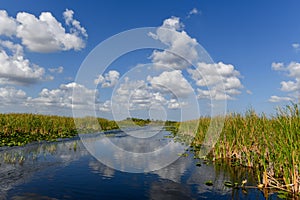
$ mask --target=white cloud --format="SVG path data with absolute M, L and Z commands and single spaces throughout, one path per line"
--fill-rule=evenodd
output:
M 17 24 L 14 18 L 8 16 L 8 13 L 4 10 L 0 10 L 0 22 L 1 26 L 0 27 L 0 35 L 12 36 L 13 35 L 16 33 L 17 25 Z
M 254 93 L 250 90 L 246 90 L 246 93 L 250 95 L 252 95 Z
M 197 59 L 198 55 L 196 49 L 197 43 L 196 39 L 190 37 L 185 31 L 181 30 L 185 27 L 180 21 L 179 17 L 172 17 L 163 21 L 163 25 L 157 29 L 156 33 L 150 33 L 150 36 L 160 41 L 168 46 L 167 50 L 161 51 L 155 50 L 150 57 L 153 63 L 157 68 L 168 69 L 184 69 L 191 65 L 191 63 Z
M 84 86 L 74 82 L 67 84 L 61 84 L 59 88 L 51 90 L 45 88 L 40 92 L 39 97 L 31 99 L 30 102 L 33 105 L 47 106 L 56 107 L 72 108 L 79 109 L 83 109 L 88 107 L 97 103 L 98 91 L 89 89 Z M 77 94 L 73 96 L 73 91 L 75 90 Z M 96 95 L 96 99 L 95 101 L 95 97 Z
M 20 44 L 15 44 L 9 41 L 4 41 L 0 40 L 0 66 L 1 64 L 0 71 L 0 84 L 13 84 L 26 85 L 35 83 L 38 81 L 42 80 L 45 72 L 44 68 L 40 67 L 37 65 L 31 63 L 28 59 L 24 58 L 23 52 L 23 48 Z
M 45 77 L 45 69 L 37 65 L 32 63 L 24 56 L 23 47 L 24 46 L 28 48 L 29 50 L 37 52 L 49 52 L 74 49 L 75 50 L 80 50 L 86 45 L 84 40 L 87 36 L 86 30 L 81 26 L 79 21 L 73 19 L 74 12 L 71 10 L 67 10 L 63 13 L 65 20 L 65 22 L 69 28 L 70 32 L 68 34 L 62 24 L 55 19 L 50 12 L 42 12 L 38 18 L 31 14 L 24 12 L 18 12 L 16 18 L 9 16 L 5 10 L 0 10 L 0 36 L 16 37 L 20 39 L 23 46 L 14 43 L 10 41 L 6 41 L 0 40 L 0 83 L 5 85 L 10 84 L 27 85 L 35 83 L 42 80 L 53 80 L 54 76 L 46 75 Z M 52 73 L 63 73 L 63 67 L 62 67 L 48 69 Z
M 279 67 L 276 67 L 274 68 L 272 63 L 272 69 L 276 71 L 278 71 L 278 70 L 286 72 L 288 77 L 293 80 L 282 81 L 280 82 L 281 86 L 280 90 L 284 92 L 287 92 L 289 97 L 285 97 L 287 101 L 288 100 L 295 100 L 299 98 L 300 94 L 300 63 L 294 62 L 292 62 L 286 66 L 285 67 L 283 63 L 280 63 Z M 274 99 L 276 100 L 277 96 L 273 96 L 275 97 L 271 98 L 272 100 Z M 278 101 L 270 101 L 272 102 L 276 102 Z
M 101 87 L 104 88 L 111 87 L 115 86 L 118 82 L 120 74 L 118 71 L 112 70 L 110 71 L 103 76 L 101 75 L 99 75 L 97 79 L 94 80 L 94 82 L 96 85 L 101 84 Z
M 162 27 L 165 28 L 171 29 L 176 31 L 179 30 L 183 29 L 184 27 L 183 23 L 181 23 L 179 18 L 178 17 L 174 17 L 174 16 L 170 18 L 164 20 Z
M 101 104 L 99 104 L 99 110 L 103 112 L 110 112 L 111 110 L 111 101 L 107 100 L 103 103 Z
M 63 73 L 64 68 L 61 66 L 57 67 L 59 68 L 49 68 L 48 70 L 52 73 L 56 73 L 60 74 Z
M 150 106 L 152 102 L 152 94 L 146 83 L 142 80 L 131 80 L 127 77 L 125 77 L 124 82 L 119 85 L 114 96 L 113 97 L 113 105 L 115 105 L 115 108 L 123 110 L 129 110 L 127 109 L 133 110 L 138 109 L 145 108 Z M 119 106 L 118 108 L 116 107 Z
M 174 94 L 157 85 L 154 87 L 151 83 L 152 78 L 149 77 L 150 82 L 146 82 L 142 80 L 129 80 L 129 78 L 125 78 L 125 82 L 120 84 L 116 91 L 115 95 L 113 97 L 113 106 L 115 110 L 125 111 L 128 110 L 148 109 L 153 106 L 165 106 L 171 109 L 178 109 L 182 106 L 187 104 L 185 103 L 181 103 L 174 99 Z M 171 94 L 171 99 L 170 97 Z
M 273 62 L 272 65 L 271 64 L 273 70 L 278 71 L 286 69 L 284 67 L 284 63 L 278 62 L 280 63 Z
M 288 97 L 283 97 L 275 96 L 271 96 L 269 100 L 268 101 L 273 103 L 285 101 L 292 101 L 292 98 Z
M 198 14 L 198 12 L 197 8 L 193 8 L 189 13 L 190 15 L 194 14 Z
M 230 96 L 227 94 L 223 92 L 225 91 L 221 91 L 216 88 L 211 88 L 210 90 L 206 90 L 197 88 L 198 96 L 196 96 L 200 99 L 206 99 L 223 100 L 230 100 L 234 98 Z
M 281 84 L 281 90 L 285 92 L 290 92 L 295 91 L 299 89 L 300 89 L 299 81 L 296 82 L 292 81 L 283 81 L 279 84 Z
M 196 15 L 200 13 L 197 8 L 193 8 L 192 11 L 191 9 L 187 16 L 187 18 L 189 18 L 193 15 Z
M 80 50 L 85 47 L 85 43 L 84 39 L 88 37 L 85 29 L 81 26 L 79 21 L 73 19 L 73 11 L 68 9 L 63 13 L 66 23 L 69 27 L 70 31 L 69 34 L 59 21 L 49 12 L 42 12 L 38 18 L 31 14 L 26 12 L 18 12 L 16 18 L 10 17 L 5 10 L 0 10 L 0 35 L 12 36 L 16 36 L 21 39 L 23 45 L 27 47 L 30 50 L 36 52 L 50 52 L 70 50 L 72 49 L 76 50 Z
M 283 63 L 276 64 L 275 66 L 272 62 L 272 69 L 276 71 L 283 71 L 287 73 L 287 75 L 290 79 L 291 80 L 282 81 L 280 82 L 281 88 L 280 86 L 280 90 L 287 93 L 289 97 L 284 97 L 272 96 L 269 100 L 270 102 L 289 101 L 296 101 L 300 96 L 300 63 L 294 62 L 292 62 L 286 66 L 285 67 Z
M 197 51 L 197 46 L 199 45 L 195 39 L 191 37 L 183 30 L 184 26 L 178 17 L 172 17 L 163 21 L 163 25 L 157 29 L 156 33 L 151 33 L 150 36 L 157 40 L 158 40 L 167 45 L 166 50 L 162 51 L 155 50 L 150 57 L 155 67 L 166 70 L 182 70 L 187 69 L 187 70 L 200 88 L 198 88 L 199 98 L 234 99 L 234 96 L 241 93 L 240 89 L 243 87 L 239 78 L 241 74 L 230 64 L 225 64 L 221 62 L 213 64 L 208 64 L 201 61 Z M 175 81 L 171 83 L 175 85 L 173 86 L 167 85 L 171 88 L 175 87 L 180 90 L 180 85 L 178 88 L 178 82 Z M 196 64 L 197 70 L 193 70 L 189 68 L 192 64 L 190 63 Z M 199 10 L 193 9 L 189 14 L 197 14 Z M 200 87 L 206 87 L 208 87 L 213 91 L 209 92 Z M 163 81 L 161 85 L 166 85 Z M 169 79 L 167 76 L 163 78 Z M 165 30 L 167 29 L 172 30 L 172 31 Z
M 68 26 L 71 26 L 71 32 L 76 34 L 81 33 L 84 37 L 88 37 L 87 33 L 84 27 L 81 26 L 79 21 L 78 21 L 74 19 L 73 20 L 74 11 L 72 10 L 66 9 L 66 10 L 63 14 L 65 21 Z
M 67 33 L 65 29 L 60 22 L 55 19 L 50 12 L 42 12 L 38 18 L 31 14 L 24 12 L 18 12 L 16 19 L 19 24 L 17 28 L 17 37 L 21 38 L 22 44 L 26 46 L 30 50 L 36 52 L 53 52 L 63 50 L 69 50 L 73 49 L 75 50 L 79 50 L 85 47 L 85 43 L 81 36 L 82 36 L 82 33 L 78 31 L 75 31 L 76 27 L 73 29 L 72 33 Z
M 168 102 L 168 108 L 170 109 L 174 109 L 172 110 L 177 109 L 181 109 L 183 105 L 184 106 L 187 104 L 184 102 L 180 102 L 176 99 L 170 99 Z
M 3 106 L 15 104 L 22 104 L 26 101 L 27 97 L 26 93 L 22 90 L 15 89 L 14 87 L 3 87 L 1 88 L 0 89 L 0 98 L 1 106 Z
M 166 71 L 155 77 L 150 77 L 150 75 L 147 79 L 151 84 L 153 88 L 154 89 L 162 93 L 167 93 L 172 94 L 177 98 L 182 98 L 186 97 L 192 93 L 193 89 L 186 79 L 185 79 L 180 70 L 175 70 L 171 71 Z
M 204 98 L 220 100 L 229 99 L 234 99 L 234 95 L 237 95 L 241 93 L 240 88 L 244 88 L 239 79 L 240 73 L 236 70 L 235 70 L 233 65 L 229 64 L 225 64 L 222 62 L 210 64 L 204 63 L 198 63 L 197 69 L 187 69 L 188 72 L 191 76 L 193 80 L 195 80 L 197 86 L 204 87 L 208 87 L 208 90 L 201 88 L 197 88 L 198 96 L 200 99 Z
M 300 44 L 298 43 L 293 43 L 292 46 L 295 50 L 298 50 L 300 46 Z

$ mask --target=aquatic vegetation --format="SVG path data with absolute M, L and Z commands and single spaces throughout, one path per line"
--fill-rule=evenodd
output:
M 218 141 L 212 150 L 209 155 L 212 160 L 225 159 L 229 160 L 232 166 L 241 166 L 250 167 L 254 169 L 257 175 L 257 185 L 261 188 L 273 188 L 289 192 L 295 194 L 300 194 L 300 178 L 299 174 L 300 162 L 300 109 L 298 104 L 292 104 L 278 109 L 276 115 L 268 117 L 264 114 L 259 115 L 252 109 L 248 110 L 245 114 L 233 113 L 226 116 L 224 125 Z M 191 130 L 190 125 L 193 123 L 199 123 L 198 129 L 194 134 L 194 140 L 190 143 L 196 155 L 200 151 L 200 147 L 210 124 L 211 119 L 208 117 L 203 117 L 198 120 L 183 122 L 180 124 L 175 124 L 176 130 L 180 130 L 179 127 L 184 131 L 176 131 L 174 134 L 181 141 L 188 141 L 191 135 Z
M 205 185 L 209 186 L 213 186 L 213 182 L 210 180 L 209 180 L 205 182 Z
M 121 127 L 125 127 L 140 126 L 140 127 L 145 126 L 151 123 L 154 123 L 149 119 L 145 119 L 147 120 L 136 118 L 127 118 L 127 119 L 120 121 L 118 121 L 119 126 Z
M 68 138 L 76 136 L 79 133 L 87 133 L 103 131 L 119 128 L 116 122 L 101 118 L 97 118 L 98 123 L 97 126 L 94 125 L 93 120 L 90 120 L 90 117 L 76 119 L 76 126 L 72 117 L 52 116 L 48 115 L 30 114 L 17 114 L 14 113 L 10 114 L 0 114 L 0 146 L 21 146 L 28 143 L 35 141 L 55 141 L 61 138 Z
M 179 153 L 178 156 L 183 157 L 187 157 L 189 155 L 186 153 Z

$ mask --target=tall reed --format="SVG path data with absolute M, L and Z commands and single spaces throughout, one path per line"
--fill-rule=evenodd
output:
M 299 174 L 300 154 L 300 110 L 298 104 L 292 104 L 283 108 L 279 108 L 274 116 L 268 117 L 264 114 L 258 115 L 253 109 L 249 109 L 245 114 L 234 113 L 228 114 L 225 118 L 224 126 L 221 133 L 218 141 L 210 153 L 210 156 L 214 159 L 229 159 L 233 162 L 237 163 L 241 165 L 254 168 L 257 172 L 258 182 L 266 187 L 270 187 L 285 190 L 295 194 L 300 194 L 300 178 Z M 198 129 L 195 134 L 191 145 L 198 150 L 202 143 L 211 121 L 210 117 L 205 117 L 193 121 L 199 123 Z M 191 121 L 176 125 L 187 128 Z M 188 129 L 179 133 L 187 137 L 186 133 Z

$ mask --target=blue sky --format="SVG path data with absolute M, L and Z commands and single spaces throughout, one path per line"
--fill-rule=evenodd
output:
M 274 113 L 276 106 L 284 105 L 298 100 L 300 88 L 300 14 L 297 10 L 300 6 L 300 2 L 295 0 L 281 1 L 246 1 L 230 0 L 226 1 L 206 0 L 184 1 L 180 0 L 164 1 L 83 1 L 33 1 L 35 0 L 19 1 L 10 0 L 0 2 L 0 94 L 0 112 L 32 112 L 63 115 L 72 115 L 72 108 L 81 110 L 84 116 L 87 109 L 82 104 L 93 104 L 93 93 L 97 93 L 96 110 L 97 115 L 112 118 L 111 109 L 120 112 L 117 108 L 119 106 L 134 117 L 179 119 L 182 111 L 188 113 L 186 119 L 194 118 L 198 115 L 210 115 L 213 101 L 225 103 L 227 112 L 243 112 L 252 106 L 257 112 Z M 162 50 L 144 49 L 121 56 L 100 74 L 101 62 L 95 70 L 95 76 L 90 78 L 95 88 L 76 82 L 76 75 L 82 63 L 96 46 L 105 40 L 121 32 L 142 27 L 170 28 L 174 32 L 166 48 L 171 53 L 183 52 L 184 58 L 198 66 L 187 66 L 166 51 Z M 190 55 L 200 44 L 214 61 L 215 65 L 199 64 L 199 58 Z M 224 91 L 220 91 L 220 85 L 209 72 L 213 67 L 225 85 Z M 72 102 L 73 89 L 80 91 L 82 97 Z M 153 32 L 157 41 L 164 43 L 163 33 Z M 204 79 L 212 82 L 207 89 L 202 83 Z M 206 77 L 196 77 L 194 69 L 198 70 Z M 162 64 L 173 69 L 160 68 L 157 64 Z M 126 93 L 128 99 L 120 102 Z M 192 93 L 188 95 L 184 92 L 191 89 Z M 168 91 L 160 86 L 169 86 Z M 139 70 L 143 72 L 144 78 L 139 74 Z M 116 114 L 123 118 L 127 115 Z M 194 112 L 196 106 L 200 111 Z M 199 105 L 195 106 L 195 99 Z

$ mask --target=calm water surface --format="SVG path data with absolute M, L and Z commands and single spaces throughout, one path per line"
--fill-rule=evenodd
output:
M 22 147 L 4 148 L 0 149 L 0 199 L 12 199 L 16 200 L 31 199 L 162 199 L 166 200 L 171 199 L 265 199 L 261 191 L 254 189 L 248 189 L 245 191 L 238 189 L 233 190 L 224 186 L 224 181 L 242 182 L 241 180 L 246 178 L 249 185 L 255 185 L 251 170 L 247 170 L 243 168 L 229 166 L 225 164 L 219 164 L 207 163 L 202 160 L 194 159 L 193 151 L 187 151 L 188 157 L 180 157 L 172 164 L 159 170 L 145 173 L 129 173 L 115 170 L 103 164 L 93 157 L 85 148 L 80 138 L 73 139 L 57 142 L 38 144 L 32 144 Z M 110 140 L 116 143 L 122 144 L 124 148 L 132 149 L 132 137 L 121 132 L 115 132 L 110 135 Z M 163 137 L 169 132 L 163 131 L 151 139 L 152 144 L 150 148 L 155 148 L 158 143 L 167 143 L 172 142 L 172 139 Z M 208 186 L 204 184 L 209 180 L 213 181 L 213 186 Z M 267 199 L 279 199 L 274 195 L 270 195 Z M 100 140 L 98 136 L 90 136 L 98 138 L 90 140 L 96 142 Z M 118 162 L 122 156 L 112 158 Z M 145 146 L 144 151 L 148 151 L 150 147 Z

